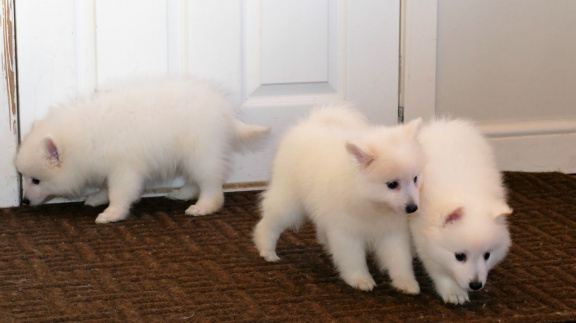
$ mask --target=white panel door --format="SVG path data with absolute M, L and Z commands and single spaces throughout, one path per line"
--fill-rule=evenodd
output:
M 269 167 L 277 141 L 285 130 L 314 106 L 346 100 L 354 101 L 374 123 L 396 124 L 398 96 L 399 1 L 296 0 L 292 1 L 276 0 L 149 0 L 47 0 L 19 2 L 16 9 L 21 128 L 24 135 L 34 120 L 43 116 L 50 106 L 62 100 L 101 88 L 111 80 L 150 75 L 194 75 L 216 81 L 229 91 L 241 110 L 241 117 L 245 122 L 267 125 L 272 128 L 272 137 L 259 153 L 236 156 L 229 184 L 239 183 L 247 187 L 262 185 L 268 178 Z
M 407 0 L 406 31 L 405 107 L 408 119 L 423 116 L 446 115 L 466 117 L 477 122 L 490 139 L 495 149 L 499 165 L 503 170 L 576 172 L 576 59 L 576 2 L 572 0 L 545 1 L 537 0 L 434 0 L 422 4 Z

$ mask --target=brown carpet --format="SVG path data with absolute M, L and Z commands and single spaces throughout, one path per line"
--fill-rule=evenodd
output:
M 516 210 L 509 220 L 514 244 L 507 258 L 491 272 L 486 289 L 471 294 L 471 301 L 463 306 L 447 305 L 438 297 L 418 262 L 416 268 L 422 292 L 415 296 L 404 295 L 390 288 L 387 277 L 371 268 L 378 285 L 372 293 L 353 290 L 339 279 L 329 258 L 316 242 L 313 227 L 307 224 L 299 233 L 286 232 L 278 243 L 279 263 L 270 264 L 260 259 L 251 242 L 251 231 L 259 217 L 256 205 L 257 193 L 228 193 L 225 209 L 215 215 L 195 218 L 183 215 L 188 203 L 170 201 L 162 198 L 145 199 L 134 207 L 133 216 L 127 222 L 97 226 L 94 221 L 101 208 L 86 207 L 81 204 L 51 205 L 34 208 L 25 207 L 0 210 L 0 321 L 109 321 L 126 322 L 175 321 L 246 321 L 269 322 L 304 321 L 382 322 L 397 321 L 423 322 L 436 321 L 513 321 L 520 322 L 576 320 L 576 178 L 556 173 L 506 173 L 506 181 L 510 190 L 510 204 Z

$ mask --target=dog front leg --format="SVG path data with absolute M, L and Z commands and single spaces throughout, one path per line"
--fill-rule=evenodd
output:
M 222 188 L 222 182 L 218 179 L 207 178 L 209 179 L 203 180 L 198 182 L 200 189 L 199 198 L 196 204 L 190 206 L 184 213 L 188 215 L 199 216 L 211 214 L 221 209 L 224 203 L 224 194 Z
M 106 204 L 110 203 L 109 202 L 108 193 L 108 189 L 104 188 L 103 188 L 98 191 L 88 196 L 86 200 L 85 201 L 85 205 L 94 207 Z
M 326 236 L 329 250 L 332 255 L 335 264 L 340 273 L 341 278 L 349 285 L 355 288 L 365 291 L 371 291 L 376 285 L 369 272 L 366 262 L 366 257 L 365 244 L 363 240 L 356 237 L 351 236 L 343 231 L 327 228 L 326 232 Z
M 419 285 L 415 278 L 412 262 L 413 258 L 412 255 L 411 246 L 408 234 L 406 229 L 406 234 L 389 233 L 375 244 L 375 248 L 376 256 L 380 266 L 381 271 L 387 270 L 393 286 L 397 289 L 405 293 L 412 294 L 418 294 L 420 291 Z
M 99 214 L 96 220 L 96 223 L 105 223 L 116 222 L 124 220 L 128 217 L 131 205 L 140 198 L 143 188 L 143 179 L 137 172 L 130 170 L 114 171 L 108 178 L 108 188 L 110 204 L 103 212 Z
M 468 292 L 460 287 L 456 281 L 449 277 L 441 274 L 432 276 L 436 289 L 438 293 L 443 299 L 445 303 L 459 304 L 463 304 L 469 300 Z

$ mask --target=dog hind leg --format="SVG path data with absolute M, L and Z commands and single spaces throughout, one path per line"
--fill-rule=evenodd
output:
M 298 200 L 285 190 L 282 190 L 272 185 L 264 194 L 262 205 L 262 218 L 256 226 L 254 233 L 254 242 L 261 256 L 267 261 L 274 262 L 280 259 L 275 252 L 277 241 L 282 233 L 288 228 L 298 228 L 304 221 L 304 213 L 299 205 Z

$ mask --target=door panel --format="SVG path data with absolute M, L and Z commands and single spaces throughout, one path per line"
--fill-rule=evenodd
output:
M 261 41 L 262 65 L 262 82 L 268 84 L 327 82 L 328 70 L 328 0 L 318 1 L 298 0 L 294 1 L 275 0 L 263 2 L 261 8 L 261 23 L 262 37 Z
M 98 84 L 101 85 L 119 78 L 128 78 L 146 74 L 158 75 L 166 73 L 168 60 L 167 41 L 167 6 L 166 1 L 158 0 L 141 1 L 137 0 L 96 0 L 94 7 L 95 24 L 93 31 L 96 37 L 96 55 Z M 77 16 L 77 21 L 84 18 Z

